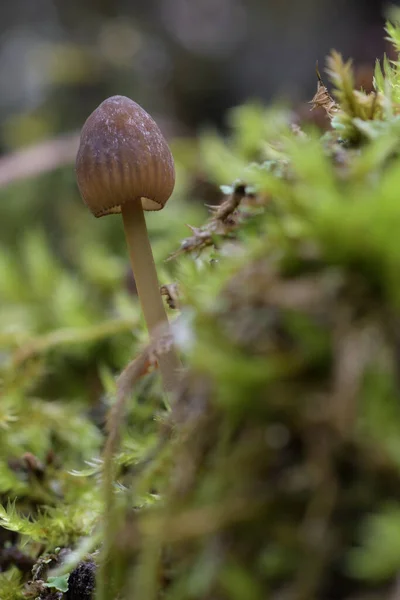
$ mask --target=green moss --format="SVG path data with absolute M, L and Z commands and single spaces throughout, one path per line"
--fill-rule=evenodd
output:
M 248 104 L 230 113 L 231 136 L 224 140 L 208 131 L 198 141 L 180 140 L 175 145 L 180 183 L 174 207 L 163 222 L 151 226 L 157 262 L 170 256 L 160 270 L 162 283 L 179 282 L 180 313 L 174 324 L 174 334 L 185 364 L 183 381 L 170 407 L 165 404 L 156 370 L 141 377 L 132 390 L 121 431 L 110 431 L 119 441 L 112 465 L 104 478 L 105 417 L 118 395 L 114 376 L 135 356 L 139 356 L 147 339 L 136 298 L 127 282 L 128 270 L 118 220 L 111 218 L 95 222 L 88 219 L 83 206 L 71 201 L 73 219 L 62 210 L 53 216 L 61 235 L 53 246 L 39 228 L 29 229 L 0 253 L 1 348 L 0 463 L 0 569 L 0 599 L 11 600 L 65 593 L 69 574 L 90 563 L 90 587 L 95 563 L 102 565 L 97 594 L 98 600 L 141 598 L 248 600 L 281 597 L 335 599 L 385 597 L 395 584 L 400 565 L 399 536 L 400 447 L 399 380 L 400 166 L 399 63 L 386 60 L 375 70 L 375 92 L 369 95 L 355 89 L 351 65 L 334 52 L 328 60 L 328 73 L 334 85 L 333 98 L 319 81 L 321 104 L 331 118 L 332 128 L 323 135 L 313 128 L 294 128 L 289 111 Z M 212 197 L 224 197 L 202 226 L 200 212 L 182 201 L 191 194 L 198 172 L 207 179 Z M 398 52 L 400 35 L 395 14 L 386 30 Z

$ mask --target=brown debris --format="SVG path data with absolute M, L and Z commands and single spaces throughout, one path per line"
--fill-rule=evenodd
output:
M 328 90 L 324 84 L 321 77 L 317 65 L 316 70 L 318 80 L 317 91 L 316 93 L 310 102 L 311 106 L 311 111 L 317 108 L 323 108 L 330 119 L 332 119 L 335 115 L 339 109 L 337 104 L 329 93 Z
M 220 205 L 214 206 L 206 205 L 213 213 L 213 220 L 216 221 L 226 222 L 229 217 L 234 213 L 239 206 L 241 202 L 246 195 L 245 185 L 241 183 L 236 186 L 235 187 L 231 195 L 228 196 Z
M 173 283 L 174 284 L 169 284 L 161 286 L 160 291 L 162 296 L 166 296 L 166 301 L 169 307 L 174 310 L 178 310 L 180 308 L 179 295 L 179 288 L 177 284 Z
M 197 228 L 190 225 L 187 225 L 193 234 L 192 236 L 183 240 L 179 249 L 168 257 L 167 261 L 173 259 L 181 254 L 195 251 L 199 252 L 204 248 L 208 246 L 212 246 L 216 247 L 215 235 L 228 235 L 236 229 L 242 219 L 239 213 L 238 209 L 243 199 L 247 197 L 246 187 L 244 183 L 240 182 L 220 205 L 206 205 L 212 213 L 211 217 L 203 227 Z
M 68 583 L 69 587 L 68 591 L 66 595 L 66 600 L 91 600 L 94 598 L 96 567 L 94 561 L 81 561 L 78 565 L 72 572 L 69 577 Z

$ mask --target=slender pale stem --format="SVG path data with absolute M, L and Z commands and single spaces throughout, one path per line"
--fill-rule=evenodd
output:
M 159 288 L 159 284 L 141 202 L 138 200 L 127 203 L 122 206 L 122 215 L 131 264 L 139 297 L 147 326 L 151 337 L 155 328 L 163 323 L 169 323 Z M 163 381 L 164 389 L 168 392 L 172 392 L 176 389 L 179 376 L 178 371 L 181 367 L 180 360 L 174 348 L 158 357 L 158 362 Z

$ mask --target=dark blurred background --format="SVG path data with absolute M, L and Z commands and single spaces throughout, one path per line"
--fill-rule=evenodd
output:
M 148 111 L 163 118 L 163 127 L 168 135 L 191 134 L 204 124 L 224 125 L 225 110 L 250 98 L 260 98 L 266 102 L 274 98 L 282 98 L 295 103 L 310 99 L 315 89 L 315 61 L 324 64 L 325 57 L 332 47 L 353 58 L 365 77 L 364 65 L 372 65 L 384 50 L 384 3 L 377 0 L 227 0 L 4 0 L 0 4 L 0 78 L 2 83 L 0 97 L 1 134 L 0 147 L 3 152 L 57 133 L 76 130 L 95 106 L 108 95 L 125 94 L 144 105 Z

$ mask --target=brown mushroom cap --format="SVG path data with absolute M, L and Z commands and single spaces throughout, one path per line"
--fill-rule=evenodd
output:
M 130 201 L 141 201 L 144 210 L 161 210 L 173 191 L 175 180 L 174 161 L 168 145 L 156 123 L 146 111 L 129 98 L 122 96 L 114 96 L 104 100 L 88 118 L 83 126 L 76 161 L 76 173 L 78 185 L 84 201 L 96 217 L 121 212 L 121 205 Z

